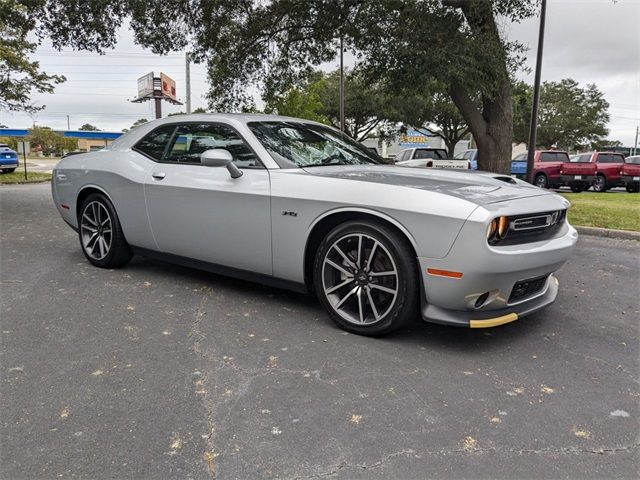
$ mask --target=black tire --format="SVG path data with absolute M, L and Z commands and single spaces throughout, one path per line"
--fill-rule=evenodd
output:
M 640 185 L 627 185 L 626 188 L 627 192 L 632 193 L 636 193 L 640 192 Z
M 315 291 L 320 302 L 338 326 L 350 332 L 368 336 L 379 336 L 387 334 L 401 327 L 414 319 L 418 310 L 418 299 L 420 285 L 416 263 L 411 246 L 405 238 L 384 224 L 366 221 L 349 221 L 336 227 L 326 235 L 317 250 L 313 270 L 313 279 Z M 339 260 L 341 268 L 351 271 L 353 280 L 335 293 L 327 292 L 329 283 L 336 277 L 335 282 L 348 282 L 350 277 L 325 263 L 325 258 L 331 260 L 331 255 L 338 255 L 335 245 L 346 254 L 355 267 L 355 254 L 350 248 L 352 238 L 362 237 L 360 270 L 350 267 L 346 259 Z M 348 307 L 352 307 L 355 311 L 362 323 L 350 321 Z M 398 274 L 377 276 L 390 268 L 394 269 Z M 349 297 L 342 308 L 336 308 L 344 297 Z M 379 287 L 397 292 L 389 299 L 390 294 Z M 370 257 L 372 249 L 375 254 Z M 352 306 L 354 301 L 358 307 Z
M 548 182 L 547 178 L 545 174 L 537 174 L 534 181 L 534 184 L 540 188 L 548 188 Z
M 126 265 L 131 259 L 133 255 L 131 247 L 127 243 L 116 212 L 112 204 L 106 196 L 100 193 L 92 193 L 83 201 L 78 213 L 78 232 L 81 248 L 88 261 L 95 266 L 102 268 L 117 268 Z M 89 223 L 89 218 L 83 219 L 85 211 L 90 218 L 92 214 L 86 209 L 95 207 L 100 208 L 101 205 L 105 209 L 101 211 L 104 217 L 104 210 L 108 213 L 111 228 L 109 234 L 105 228 L 102 237 L 109 240 L 108 247 L 104 256 L 99 255 L 94 256 L 89 252 L 93 250 L 89 245 L 85 246 L 85 238 L 93 236 L 89 228 L 93 228 L 93 224 Z M 97 244 L 93 242 L 94 250 Z
M 575 193 L 579 193 L 583 191 L 584 190 L 584 186 L 574 184 L 570 186 L 571 191 Z
M 15 168 L 11 168 L 9 169 L 4 169 L 3 168 L 2 173 L 12 173 L 17 169 Z
M 604 192 L 608 189 L 606 177 L 603 175 L 598 175 L 593 183 L 593 190 L 596 192 Z

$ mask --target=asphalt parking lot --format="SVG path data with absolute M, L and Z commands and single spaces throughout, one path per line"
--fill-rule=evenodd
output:
M 639 467 L 639 383 L 640 259 L 638 242 L 582 236 L 576 256 L 559 272 L 561 291 L 557 302 L 546 311 L 499 328 L 485 331 L 457 329 L 421 323 L 382 340 L 358 337 L 335 328 L 312 297 L 139 258 L 120 271 L 91 268 L 82 255 L 74 232 L 63 223 L 50 200 L 49 185 L 0 187 L 1 436 L 0 478 L 477 478 L 637 478 Z

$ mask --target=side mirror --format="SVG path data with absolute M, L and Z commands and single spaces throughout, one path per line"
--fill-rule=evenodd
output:
M 238 178 L 244 174 L 233 162 L 233 158 L 230 152 L 225 149 L 210 149 L 203 152 L 200 157 L 202 166 L 215 167 L 226 167 L 232 178 Z

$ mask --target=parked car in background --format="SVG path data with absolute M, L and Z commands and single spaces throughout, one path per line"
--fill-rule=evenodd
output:
M 395 164 L 399 166 L 444 169 L 470 169 L 470 162 L 467 160 L 449 159 L 446 149 L 425 147 L 416 147 L 403 150 L 395 157 Z
M 568 163 L 566 161 L 561 168 L 560 172 L 563 183 L 570 187 L 573 192 L 577 193 L 588 190 L 591 186 L 592 181 L 585 175 L 581 174 L 580 170 L 584 168 L 582 164 L 590 162 L 591 154 L 579 154 L 571 156 Z
M 628 192 L 633 193 L 640 192 L 640 155 L 635 156 L 626 157 L 625 161 L 620 170 L 620 180 Z
M 0 170 L 4 173 L 10 173 L 15 171 L 19 164 L 18 156 L 16 151 L 12 150 L 7 144 L 0 144 Z
M 470 168 L 477 171 L 477 159 L 478 149 L 468 149 L 454 156 L 454 159 L 464 160 L 468 160 L 470 163 Z
M 623 154 L 614 152 L 590 152 L 578 156 L 578 160 L 573 162 L 569 161 L 564 163 L 561 169 L 561 178 L 563 182 L 571 187 L 575 191 L 586 190 L 591 184 L 595 192 L 603 192 L 610 188 L 621 186 L 620 170 L 624 164 L 624 158 Z
M 569 156 L 566 151 L 550 150 L 535 150 L 533 183 L 540 188 L 556 188 L 563 185 L 560 175 L 560 169 L 564 162 L 569 162 Z M 511 165 L 511 173 L 514 177 L 525 180 L 527 171 L 527 151 L 513 158 Z

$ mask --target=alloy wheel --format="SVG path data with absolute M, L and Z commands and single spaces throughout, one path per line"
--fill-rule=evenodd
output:
M 593 185 L 594 191 L 598 192 L 602 192 L 605 190 L 606 182 L 605 178 L 600 175 L 596 177 L 596 178 Z
M 398 296 L 399 274 L 393 257 L 380 241 L 366 234 L 353 233 L 344 236 L 333 243 L 324 257 L 322 267 L 322 279 L 324 294 L 335 312 L 345 320 L 355 325 L 370 325 L 382 320 L 393 307 Z
M 89 257 L 95 260 L 102 260 L 108 255 L 111 248 L 112 238 L 112 219 L 106 207 L 100 201 L 94 201 L 87 204 L 82 213 L 80 227 L 82 243 L 83 248 Z

